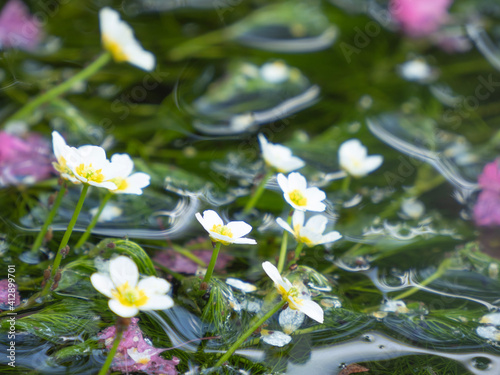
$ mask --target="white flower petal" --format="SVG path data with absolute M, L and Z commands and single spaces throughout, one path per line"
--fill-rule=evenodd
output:
M 257 244 L 256 240 L 248 238 L 239 238 L 232 241 L 234 242 L 232 243 L 237 244 L 253 244 L 251 245 Z
M 171 289 L 171 284 L 164 279 L 153 276 L 149 276 L 141 280 L 137 285 L 137 287 L 145 292 L 148 297 L 155 294 L 165 294 Z
M 305 177 L 299 173 L 298 172 L 294 172 L 289 174 L 288 179 L 288 186 L 290 191 L 297 190 L 302 191 L 306 190 L 307 186 L 307 181 Z
M 309 231 L 314 232 L 320 234 L 322 234 L 326 228 L 327 222 L 328 224 L 328 219 L 326 216 L 322 215 L 313 215 L 308 221 L 305 226 Z
M 143 305 L 138 308 L 143 311 L 154 310 L 163 310 L 171 308 L 174 304 L 174 302 L 170 296 L 164 295 L 154 295 L 150 297 L 149 297 L 148 301 Z
M 114 168 L 119 169 L 120 176 L 124 176 L 125 177 L 129 176 L 132 172 L 134 167 L 134 164 L 132 160 L 128 154 L 114 154 L 111 158 L 111 164 L 112 164 Z
M 207 231 L 209 231 L 215 226 L 221 225 L 222 226 L 224 225 L 223 221 L 217 213 L 213 210 L 207 210 L 203 212 L 203 221 L 205 225 L 198 219 Z
M 280 172 L 277 176 L 277 181 L 280 187 L 284 193 L 287 193 L 289 190 L 289 186 L 287 177 L 286 177 L 281 173 Z
M 290 233 L 295 236 L 294 230 L 292 228 L 287 222 L 280 218 L 277 218 L 276 220 L 277 224 L 281 226 L 282 228 Z M 294 217 L 296 212 L 301 212 L 299 211 L 295 211 L 294 213 Z
M 142 189 L 150 185 L 150 177 L 148 174 L 141 172 L 137 172 L 126 178 L 127 185 L 125 189 L 118 189 L 113 192 L 116 194 L 131 194 L 142 195 L 143 192 Z
M 325 244 L 329 243 L 334 242 L 342 238 L 342 235 L 338 232 L 336 231 L 332 231 L 324 235 L 321 240 L 318 244 Z
M 241 281 L 241 280 L 233 278 L 226 278 L 226 283 L 232 287 L 240 290 L 244 292 L 245 293 L 253 292 L 254 291 L 258 289 L 255 285 Z
M 139 311 L 139 309 L 135 307 L 130 307 L 122 305 L 119 301 L 114 299 L 111 299 L 108 301 L 108 305 L 111 311 L 120 316 L 125 318 L 129 318 L 135 316 Z
M 300 230 L 304 225 L 305 218 L 305 214 L 303 211 L 297 210 L 293 213 L 292 219 L 293 231 L 295 232 L 296 230 L 300 231 Z
M 93 273 L 90 278 L 92 284 L 96 290 L 104 295 L 109 298 L 113 297 L 111 292 L 114 288 L 114 285 L 112 281 L 109 276 L 101 273 Z
M 116 287 L 123 285 L 126 281 L 130 287 L 135 287 L 138 282 L 139 274 L 137 266 L 134 261 L 129 258 L 125 256 L 118 256 L 110 261 L 109 265 L 110 275 L 111 279 Z
M 300 305 L 299 310 L 300 311 L 308 316 L 312 319 L 322 324 L 324 320 L 324 314 L 323 310 L 320 305 L 313 301 L 304 299 L 305 300 L 302 300 Z
M 262 266 L 267 275 L 270 277 L 273 282 L 280 285 L 284 284 L 283 278 L 281 276 L 277 268 L 271 263 L 267 261 L 263 263 L 262 262 Z
M 252 227 L 248 224 L 242 221 L 231 221 L 225 226 L 232 231 L 233 238 L 237 238 L 242 237 L 249 233 L 252 229 Z

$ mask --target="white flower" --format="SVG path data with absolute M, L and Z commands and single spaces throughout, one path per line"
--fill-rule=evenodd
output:
M 98 146 L 86 145 L 76 148 L 68 146 L 62 137 L 57 131 L 52 132 L 53 142 L 53 148 L 57 161 L 54 165 L 55 169 L 60 172 L 62 178 L 67 179 L 76 184 L 83 183 L 112 190 L 117 188 L 115 184 L 109 180 L 115 177 L 119 170 L 116 168 L 107 160 L 105 150 Z
M 277 223 L 284 229 L 292 234 L 298 243 L 303 243 L 309 247 L 328 243 L 336 241 L 343 236 L 337 231 L 333 231 L 323 235 L 325 229 L 328 221 L 327 217 L 320 215 L 316 215 L 310 218 L 304 226 L 305 215 L 303 211 L 295 210 L 292 219 L 292 226 L 291 226 L 281 218 L 276 219 Z
M 220 242 L 225 245 L 228 245 L 233 243 L 238 244 L 256 244 L 255 239 L 242 238 L 251 231 L 252 227 L 248 224 L 242 221 L 233 221 L 225 225 L 219 215 L 214 210 L 207 210 L 203 212 L 203 218 L 200 213 L 196 213 L 196 218 L 208 233 L 213 242 Z
M 109 298 L 108 307 L 116 314 L 122 317 L 126 318 L 135 316 L 139 311 L 160 310 L 168 309 L 174 305 L 173 300 L 165 294 L 170 290 L 170 285 L 166 280 L 152 276 L 147 277 L 139 281 L 139 274 L 137 266 L 131 259 L 125 256 L 120 256 L 109 261 L 108 268 L 109 273 L 95 273 L 91 275 L 91 282 L 95 289 Z
M 321 203 L 326 197 L 325 193 L 316 187 L 311 188 L 307 188 L 307 182 L 304 176 L 297 172 L 295 172 L 288 175 L 288 178 L 282 174 L 278 174 L 277 179 L 278 183 L 284 194 L 284 198 L 291 206 L 297 210 L 306 211 L 312 211 L 321 212 L 325 210 L 326 208 L 325 204 Z
M 437 78 L 437 73 L 426 61 L 421 58 L 417 58 L 406 62 L 398 66 L 398 70 L 400 75 L 405 79 L 409 81 L 415 81 L 423 83 L 430 82 Z
M 140 44 L 134 37 L 132 28 L 125 22 L 121 20 L 118 12 L 108 7 L 105 7 L 99 11 L 99 20 L 101 33 L 101 37 L 104 48 L 111 53 L 115 61 L 120 62 L 127 62 L 147 71 L 153 70 L 155 65 L 155 56 L 150 52 L 144 50 Z
M 274 168 L 279 172 L 286 173 L 302 168 L 305 164 L 305 162 L 299 158 L 292 155 L 292 151 L 288 148 L 282 145 L 269 143 L 263 134 L 259 134 L 258 137 L 262 152 L 263 159 L 265 160 L 266 164 Z
M 275 62 L 263 64 L 260 70 L 260 74 L 262 78 L 266 81 L 270 83 L 277 84 L 282 83 L 288 80 L 290 75 L 290 68 L 282 61 L 273 61 Z
M 338 150 L 340 167 L 349 174 L 356 178 L 365 176 L 378 168 L 383 163 L 383 157 L 380 155 L 367 156 L 367 150 L 358 139 L 352 139 L 343 143 Z
M 119 177 L 114 178 L 112 181 L 117 187 L 117 189 L 111 191 L 116 194 L 131 194 L 142 195 L 142 189 L 150 185 L 150 176 L 145 173 L 139 172 L 132 174 L 132 171 L 134 167 L 133 161 L 128 154 L 114 154 L 111 159 L 111 163 L 117 168 L 119 168 Z
M 320 305 L 310 299 L 309 295 L 302 296 L 299 285 L 292 285 L 288 279 L 282 278 L 277 268 L 269 262 L 265 261 L 262 265 L 263 269 L 272 280 L 273 280 L 278 291 L 284 300 L 288 302 L 288 305 L 291 309 L 300 311 L 318 322 L 323 324 L 324 318 L 324 313 Z
M 53 147 L 53 151 L 57 161 L 53 163 L 54 168 L 60 173 L 61 178 L 68 180 L 76 184 L 82 183 L 76 178 L 71 170 L 68 165 L 67 160 L 75 160 L 77 157 L 77 153 L 75 156 L 75 150 L 66 144 L 64 138 L 56 131 L 52 132 Z

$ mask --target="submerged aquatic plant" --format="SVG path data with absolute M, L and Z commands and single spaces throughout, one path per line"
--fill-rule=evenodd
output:
M 111 310 L 116 314 L 122 317 L 127 318 L 137 315 L 139 311 L 162 310 L 170 308 L 174 305 L 172 298 L 167 295 L 170 288 L 170 284 L 166 280 L 152 276 L 146 277 L 139 281 L 139 273 L 136 263 L 126 256 L 119 256 L 109 261 L 107 273 L 98 272 L 91 275 L 91 282 L 95 289 L 109 298 L 108 305 Z

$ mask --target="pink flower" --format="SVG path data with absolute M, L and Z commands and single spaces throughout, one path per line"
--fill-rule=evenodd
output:
M 152 375 L 176 375 L 177 373 L 175 366 L 179 364 L 180 360 L 174 356 L 170 361 L 158 355 L 168 349 L 159 349 L 152 346 L 145 341 L 142 332 L 137 324 L 139 320 L 138 318 L 132 318 L 130 324 L 125 332 L 124 332 L 112 365 L 112 370 L 126 373 L 135 372 L 141 372 Z M 112 347 L 116 331 L 115 326 L 110 326 L 97 335 L 100 340 L 104 340 L 105 345 L 108 350 Z
M 9 291 L 9 283 L 8 279 L 0 280 L 0 310 L 8 310 L 13 307 L 20 305 L 20 296 L 18 290 L 17 284 L 13 283 L 14 287 L 14 292 Z M 15 297 L 12 300 L 12 294 Z
M 400 23 L 401 27 L 406 34 L 412 37 L 420 37 L 427 36 L 438 30 L 442 24 L 446 22 L 448 17 L 448 9 L 451 5 L 453 0 L 391 0 L 389 10 L 392 16 Z
M 500 164 L 498 160 L 492 162 L 485 165 L 481 174 L 478 178 L 478 184 L 482 189 L 487 190 L 494 191 L 500 193 Z
M 494 191 L 488 190 L 483 190 L 479 195 L 474 207 L 474 218 L 476 225 L 481 226 L 500 226 L 500 193 Z
M 13 48 L 17 48 L 27 50 L 31 50 L 35 49 L 41 38 L 41 31 L 36 18 L 30 15 L 29 11 L 25 4 L 20 0 L 10 0 L 3 8 L 0 14 L 0 49 Z
M 22 185 L 31 184 L 41 180 L 47 179 L 54 170 L 51 164 L 52 152 L 50 144 L 39 135 L 29 133 L 25 139 L 20 138 L 4 131 L 0 131 L 0 187 L 12 185 Z

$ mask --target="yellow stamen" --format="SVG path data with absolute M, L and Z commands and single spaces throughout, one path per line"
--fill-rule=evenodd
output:
M 211 230 L 213 232 L 233 239 L 233 235 L 231 230 L 227 226 L 219 225 L 214 225 Z M 224 241 L 221 240 L 213 237 L 210 238 L 215 242 L 220 242 L 224 245 L 226 245 L 226 246 L 230 244 L 230 242 Z
M 289 193 L 289 197 L 290 199 L 295 205 L 300 206 L 306 206 L 307 204 L 307 199 L 302 193 L 300 190 L 297 189 Z
M 83 163 L 76 167 L 76 173 L 80 176 L 86 179 L 93 182 L 100 183 L 104 181 L 104 176 L 102 173 L 102 169 L 94 170 L 91 163 L 87 166 Z
M 117 62 L 121 62 L 128 61 L 128 59 L 122 47 L 116 42 L 105 36 L 102 37 L 102 42 L 105 49 L 109 51 L 112 55 L 114 60 Z
M 116 290 L 112 290 L 112 296 L 116 299 L 123 305 L 129 307 L 138 307 L 142 306 L 147 303 L 149 299 L 143 290 L 137 287 L 133 287 L 129 286 L 128 282 L 126 282 L 120 286 Z

